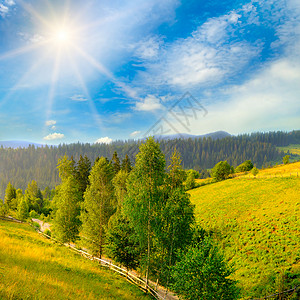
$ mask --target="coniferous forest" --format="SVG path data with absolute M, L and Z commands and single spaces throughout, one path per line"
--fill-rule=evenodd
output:
M 25 190 L 29 182 L 35 180 L 41 189 L 48 187 L 52 189 L 61 182 L 56 168 L 58 160 L 65 154 L 70 157 L 73 157 L 75 161 L 79 161 L 80 155 L 88 157 L 90 161 L 94 162 L 97 158 L 102 156 L 111 159 L 115 150 L 122 161 L 127 154 L 130 160 L 134 163 L 140 142 L 134 141 L 117 141 L 110 144 L 85 144 L 79 143 L 40 147 L 30 146 L 26 148 L 13 149 L 0 147 L 0 198 L 3 199 L 6 187 L 10 181 L 15 186 Z M 237 136 L 233 136 L 215 140 L 210 138 L 196 139 L 186 139 L 164 140 L 160 141 L 160 146 L 168 162 L 175 146 L 181 154 L 184 169 L 194 169 L 198 171 L 211 169 L 217 162 L 227 160 L 230 165 L 237 166 L 246 160 L 251 160 L 255 166 L 259 168 L 271 165 L 282 160 L 284 153 L 275 147 L 286 146 L 290 144 L 300 144 L 300 130 L 289 132 L 276 132 L 245 134 Z

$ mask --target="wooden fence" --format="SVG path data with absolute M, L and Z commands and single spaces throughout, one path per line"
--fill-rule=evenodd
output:
M 84 257 L 91 260 L 99 263 L 103 266 L 107 267 L 115 272 L 116 272 L 123 276 L 130 282 L 136 285 L 145 292 L 149 292 L 155 299 L 160 300 L 166 299 L 167 295 L 170 297 L 167 293 L 167 289 L 164 291 L 161 290 L 160 293 L 157 289 L 157 283 L 155 288 L 146 283 L 146 281 L 140 278 L 129 272 L 125 269 L 121 267 L 115 265 L 109 261 L 95 257 L 87 252 L 79 249 L 69 244 L 65 244 L 44 233 L 38 229 L 35 228 L 39 234 L 43 236 L 69 248 Z M 288 294 L 291 295 L 297 292 L 300 286 L 293 287 L 294 288 L 281 292 L 270 295 L 260 298 L 252 298 L 248 300 L 261 300 L 275 298 L 280 299 L 284 299 L 284 296 Z M 14 218 L 10 217 L 0 217 L 0 219 L 14 222 L 23 223 L 23 222 Z M 175 296 L 171 296 L 171 299 L 178 299 L 178 297 L 174 295 Z
M 261 300 L 274 298 L 279 299 L 285 299 L 286 294 L 287 295 L 291 296 L 295 293 L 297 292 L 300 287 L 300 286 L 297 286 L 293 288 L 282 292 L 271 294 L 273 295 L 269 295 L 262 298 L 253 298 L 248 300 Z

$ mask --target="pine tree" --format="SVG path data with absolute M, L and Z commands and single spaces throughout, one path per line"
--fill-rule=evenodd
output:
M 111 162 L 112 165 L 114 170 L 114 173 L 117 174 L 120 170 L 121 169 L 120 162 L 117 152 L 115 151 L 113 154 Z
M 87 242 L 88 247 L 93 253 L 95 255 L 101 258 L 103 253 L 103 249 L 105 242 L 105 236 L 109 220 L 115 211 L 116 202 L 115 201 L 112 181 L 114 174 L 113 166 L 102 156 L 95 164 L 92 169 L 89 178 L 90 183 L 84 195 L 83 209 L 81 215 L 83 234 Z
M 29 217 L 29 207 L 27 203 L 27 202 L 24 197 L 23 197 L 19 203 L 17 209 L 17 216 L 19 220 L 24 221 Z
M 129 173 L 131 173 L 129 172 L 133 169 L 132 168 L 131 162 L 127 154 L 126 153 L 124 160 L 123 159 L 121 169 Z
M 38 187 L 37 182 L 34 180 L 32 180 L 32 182 L 28 184 L 27 188 L 25 191 L 25 197 L 27 202 L 29 206 L 29 211 L 34 210 L 38 213 L 41 213 L 43 205 L 43 197 L 41 192 L 39 188 Z
M 89 183 L 89 177 L 91 169 L 91 163 L 89 159 L 86 155 L 83 158 L 81 154 L 80 157 L 76 167 L 76 179 L 78 183 L 81 196 L 83 198 L 84 193 Z
M 170 164 L 168 168 L 169 170 L 169 176 L 168 176 L 172 190 L 174 188 L 181 187 L 183 183 L 185 175 L 185 173 L 181 165 L 182 162 L 180 154 L 175 147 L 174 151 L 171 157 Z
M 107 234 L 107 244 L 106 248 L 108 253 L 111 258 L 125 266 L 128 269 L 133 269 L 137 267 L 139 263 L 139 255 L 140 257 L 138 241 L 135 234 L 134 230 L 130 226 L 128 219 L 121 213 L 117 213 L 115 218 L 110 223 Z
M 16 189 L 12 186 L 13 185 L 9 182 L 5 191 L 4 203 L 5 203 L 10 209 L 11 205 L 12 200 L 16 198 Z

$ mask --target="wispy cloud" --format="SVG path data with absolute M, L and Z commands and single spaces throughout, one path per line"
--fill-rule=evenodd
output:
M 14 6 L 15 4 L 16 3 L 12 0 L 5 0 L 4 2 L 3 0 L 1 4 L 0 2 L 0 16 L 4 18 L 8 14 L 10 10 L 10 6 Z
M 65 138 L 65 135 L 60 133 L 53 133 L 51 134 L 50 134 L 44 137 L 43 139 L 46 140 L 57 140 Z
M 103 144 L 108 144 L 112 143 L 113 140 L 111 138 L 107 137 L 103 137 L 98 139 L 94 142 L 96 143 Z
M 148 89 L 152 86 L 170 86 L 174 88 L 182 88 L 186 89 L 196 87 L 215 86 L 225 79 L 235 75 L 247 65 L 251 60 L 261 53 L 261 42 L 251 43 L 242 39 L 233 38 L 242 27 L 240 19 L 243 12 L 232 11 L 227 14 L 217 18 L 210 19 L 192 32 L 189 37 L 164 45 L 163 49 L 159 52 L 160 58 L 158 63 L 145 63 L 146 71 L 140 72 L 137 85 L 142 85 L 149 84 Z
M 0 3 L 0 15 L 1 17 L 5 17 L 9 11 L 9 8 L 6 6 Z
M 147 38 L 146 38 L 141 41 L 140 41 L 133 46 L 134 49 L 135 47 L 135 56 L 140 59 L 145 60 L 149 60 L 158 58 L 159 52 L 160 49 L 163 44 L 163 38 L 159 36 L 151 36 Z
M 160 102 L 160 99 L 153 95 L 147 95 L 143 100 L 139 101 L 136 102 L 135 105 L 134 109 L 138 111 L 156 111 L 164 108 Z
M 46 126 L 52 126 L 56 124 L 58 122 L 54 120 L 47 120 L 45 123 Z
M 135 131 L 130 134 L 131 137 L 135 137 L 139 135 L 141 132 L 142 131 Z
M 74 96 L 70 97 L 71 100 L 79 102 L 83 102 L 88 101 L 87 97 L 83 96 L 85 95 L 79 94 L 75 94 L 77 95 L 72 95 Z

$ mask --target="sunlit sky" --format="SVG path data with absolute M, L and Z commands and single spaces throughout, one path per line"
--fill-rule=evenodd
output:
M 235 134 L 250 132 L 299 129 L 300 119 L 300 0 L 294 0 L 204 0 L 154 0 L 108 1 L 86 0 L 0 0 L 0 140 L 21 140 L 52 144 L 78 142 L 107 142 L 120 139 L 142 138 L 147 133 L 176 133 L 203 134 L 220 130 Z M 194 101 L 203 108 L 193 110 L 187 107 Z M 181 103 L 176 104 L 188 91 L 188 96 Z M 177 118 L 171 111 L 177 109 Z

